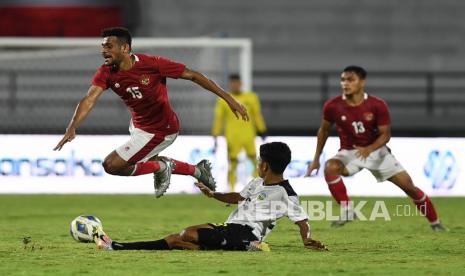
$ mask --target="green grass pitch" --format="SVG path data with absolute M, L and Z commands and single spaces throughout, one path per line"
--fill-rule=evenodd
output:
M 87 195 L 0 195 L 0 275 L 80 275 L 84 274 L 103 275 L 126 275 L 169 274 L 196 275 L 215 274 L 228 275 L 257 274 L 264 275 L 363 274 L 428 275 L 447 274 L 465 275 L 465 198 L 433 198 L 443 222 L 451 229 L 446 233 L 436 233 L 431 231 L 424 217 L 392 217 L 391 221 L 378 220 L 373 222 L 357 221 L 337 229 L 331 228 L 327 221 L 311 221 L 313 236 L 328 245 L 330 252 L 313 252 L 302 247 L 297 227 L 284 217 L 266 241 L 271 245 L 271 252 L 177 251 L 145 251 L 107 252 L 97 251 L 94 245 L 75 242 L 69 235 L 69 223 L 76 215 L 91 214 L 98 216 L 103 222 L 105 231 L 115 240 L 128 241 L 157 239 L 173 232 L 178 232 L 186 226 L 209 222 L 224 222 L 232 208 L 214 200 L 198 195 L 168 195 L 156 200 L 153 196 Z M 392 213 L 396 205 L 410 203 L 407 198 L 384 198 L 386 204 Z M 25 235 L 32 237 L 32 242 L 24 246 L 22 239 Z M 303 197 L 302 200 L 328 200 L 328 198 Z M 373 204 L 375 198 L 369 198 L 369 204 Z

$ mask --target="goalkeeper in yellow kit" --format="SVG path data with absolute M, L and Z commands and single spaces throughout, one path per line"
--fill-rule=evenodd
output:
M 255 139 L 258 133 L 263 139 L 266 129 L 265 123 L 261 113 L 261 109 L 258 96 L 252 92 L 247 92 L 243 93 L 241 89 L 241 81 L 240 76 L 236 74 L 229 75 L 229 91 L 235 100 L 239 102 L 247 108 L 250 118 L 249 122 L 238 120 L 233 113 L 229 111 L 228 107 L 223 101 L 217 101 L 215 108 L 215 116 L 212 129 L 212 134 L 215 139 L 215 151 L 217 146 L 216 136 L 220 136 L 224 127 L 224 135 L 226 139 L 229 163 L 228 174 L 228 180 L 231 190 L 233 193 L 237 179 L 236 173 L 238 162 L 237 158 L 242 149 L 244 149 L 248 158 L 254 163 L 254 176 L 256 176 L 256 150 Z

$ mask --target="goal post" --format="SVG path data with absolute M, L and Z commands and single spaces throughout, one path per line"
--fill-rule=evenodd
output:
M 134 38 L 133 45 L 133 49 L 142 48 L 184 48 L 188 47 L 197 48 L 212 48 L 239 49 L 240 65 L 238 69 L 242 79 L 244 91 L 251 91 L 252 87 L 252 43 L 250 39 L 244 38 L 155 38 L 142 37 L 138 38 Z M 19 49 L 32 49 L 36 48 L 47 49 L 69 48 L 86 47 L 93 47 L 97 46 L 101 43 L 101 39 L 97 38 L 31 38 L 9 37 L 0 38 L 0 48 Z
M 93 73 L 104 62 L 99 52 L 102 38 L 32 38 L 4 37 L 0 40 L 0 90 L 5 91 L 0 98 L 0 112 L 9 112 L 2 115 L 7 116 L 14 112 L 14 120 L 0 123 L 0 131 L 10 130 L 14 127 L 21 129 L 15 133 L 34 129 L 32 133 L 58 133 L 63 131 L 73 111 L 72 107 L 86 92 Z M 252 43 L 250 39 L 242 38 L 157 38 L 135 37 L 132 44 L 133 52 L 164 56 L 185 64 L 190 68 L 204 73 L 226 89 L 228 73 L 237 73 L 241 75 L 244 91 L 252 91 Z M 169 81 L 171 101 L 182 122 L 184 134 L 209 134 L 211 126 L 215 98 L 204 92 L 201 88 L 186 82 Z M 98 116 L 97 120 L 86 120 L 82 127 L 85 133 L 124 133 L 127 128 L 127 120 L 113 120 L 124 109 L 115 97 L 103 95 L 99 103 L 97 114 L 92 116 Z

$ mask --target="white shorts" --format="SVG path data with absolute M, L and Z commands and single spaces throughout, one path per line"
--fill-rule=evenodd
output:
M 341 161 L 345 166 L 349 173 L 349 175 L 353 175 L 358 172 L 365 168 L 368 169 L 377 180 L 379 183 L 386 180 L 400 172 L 405 171 L 405 170 L 402 166 L 390 152 L 386 146 L 384 146 L 372 152 L 363 162 L 361 158 L 356 156 L 357 150 L 348 150 L 344 149 L 339 151 L 333 158 Z
M 154 134 L 145 131 L 134 127 L 131 121 L 129 131 L 131 136 L 130 140 L 125 143 L 116 149 L 117 154 L 123 159 L 128 162 L 132 163 L 145 162 L 149 159 L 159 154 L 163 150 L 173 143 L 179 134 L 177 133 L 167 135 L 162 133 L 162 132 Z

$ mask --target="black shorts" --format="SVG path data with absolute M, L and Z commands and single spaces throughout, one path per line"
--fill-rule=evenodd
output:
M 198 229 L 199 241 L 202 249 L 207 250 L 240 250 L 245 251 L 250 242 L 258 240 L 258 239 L 252 232 L 253 230 L 250 226 L 238 224 L 214 224 L 208 223 L 213 229 L 204 228 L 202 229 Z

